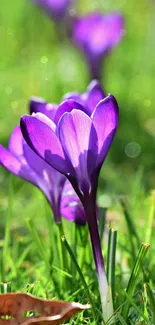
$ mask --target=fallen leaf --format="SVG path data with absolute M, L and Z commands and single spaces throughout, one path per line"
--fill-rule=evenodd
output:
M 90 308 L 90 305 L 83 305 L 79 303 L 50 300 L 40 299 L 28 294 L 18 293 L 10 293 L 6 294 L 0 294 L 0 325 L 31 325 L 35 324 L 40 325 L 57 325 L 76 314 L 78 312 Z M 27 317 L 25 315 L 29 312 L 31 316 Z

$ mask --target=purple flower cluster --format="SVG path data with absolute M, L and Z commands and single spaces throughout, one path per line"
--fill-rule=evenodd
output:
M 39 188 L 43 192 L 49 203 L 53 211 L 53 215 L 56 222 L 61 222 L 61 216 L 63 216 L 70 221 L 74 221 L 79 224 L 85 224 L 86 220 L 84 210 L 80 201 L 74 190 L 71 185 L 65 177 L 54 169 L 49 165 L 34 152 L 28 145 L 25 141 L 22 135 L 21 130 L 19 125 L 13 131 L 10 137 L 7 149 L 0 145 L 0 164 L 2 165 L 12 173 L 17 176 L 33 184 Z M 43 111 L 44 115 L 45 120 L 47 115 L 52 117 L 53 112 L 57 106 L 45 104 L 45 102 L 39 99 L 35 98 L 36 99 L 31 99 L 29 107 L 30 109 L 30 113 Z
M 7 149 L 0 145 L 0 164 L 17 176 L 35 185 L 43 192 L 51 207 L 56 223 L 60 223 L 62 216 L 69 220 L 84 225 L 87 221 L 89 229 L 96 268 L 98 276 L 102 304 L 106 322 L 113 313 L 106 312 L 108 301 L 111 301 L 108 295 L 109 290 L 107 281 L 98 230 L 97 217 L 97 206 L 96 201 L 99 173 L 113 141 L 118 125 L 119 113 L 116 99 L 111 95 L 106 96 L 98 81 L 101 77 L 101 67 L 103 59 L 108 52 L 120 42 L 124 32 L 124 20 L 120 13 L 112 13 L 105 15 L 98 13 L 93 13 L 83 16 L 70 17 L 70 13 L 69 8 L 73 2 L 72 0 L 32 0 L 37 4 L 51 17 L 61 26 L 60 21 L 70 27 L 69 33 L 73 43 L 83 53 L 87 60 L 92 81 L 84 93 L 75 92 L 66 94 L 60 104 L 49 104 L 43 99 L 32 97 L 29 103 L 29 109 L 30 115 L 25 115 L 21 118 L 20 125 L 15 128 L 11 135 Z
M 115 98 L 111 95 L 106 96 L 98 81 L 94 80 L 88 87 L 85 93 L 69 93 L 65 95 L 60 105 L 47 104 L 44 100 L 37 98 L 31 98 L 29 105 L 30 115 L 24 115 L 21 119 L 20 127 L 18 126 L 12 131 L 7 150 L 0 144 L 0 163 L 12 173 L 30 182 L 39 188 L 45 195 L 53 211 L 55 221 L 59 223 L 62 215 L 69 220 L 81 224 L 85 224 L 86 219 L 88 223 L 95 263 L 98 276 L 103 308 L 105 308 L 107 297 L 108 288 L 98 231 L 97 218 L 96 200 L 98 181 L 100 170 L 109 150 L 116 132 L 118 124 L 118 106 Z
M 102 63 L 105 56 L 119 43 L 121 39 L 124 34 L 124 19 L 121 14 L 116 12 L 105 15 L 98 12 L 88 14 L 84 16 L 79 16 L 71 17 L 69 12 L 69 8 L 73 1 L 74 0 L 32 0 L 37 4 L 43 8 L 47 13 L 57 21 L 63 20 L 63 19 L 67 14 L 67 19 L 64 19 L 64 21 L 71 30 L 70 32 L 72 41 L 75 46 L 80 49 L 85 56 L 87 61 L 90 72 L 91 79 L 101 79 L 101 73 Z
M 26 115 L 21 118 L 21 130 L 25 140 L 32 150 L 50 166 L 66 177 L 70 181 L 84 208 L 89 228 L 96 267 L 100 280 L 105 273 L 98 231 L 96 212 L 96 199 L 98 179 L 100 170 L 112 143 L 118 124 L 118 106 L 115 99 L 111 94 L 104 98 L 104 92 L 97 81 L 93 81 L 88 88 L 87 92 L 83 94 L 75 93 L 64 96 L 70 98 L 63 101 L 57 108 L 53 116 L 53 120 L 41 113 L 37 113 L 30 116 Z

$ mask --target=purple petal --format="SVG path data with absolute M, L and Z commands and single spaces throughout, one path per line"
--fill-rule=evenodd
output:
M 13 131 L 10 137 L 8 146 L 8 150 L 1 145 L 0 146 L 0 162 L 4 167 L 17 176 L 18 176 L 36 185 L 37 185 L 38 181 L 37 176 L 31 169 L 25 158 L 23 148 L 23 140 L 24 142 L 23 136 L 20 129 L 20 126 L 16 126 Z
M 112 141 L 116 132 L 118 124 L 119 113 L 118 112 L 118 105 L 115 99 L 112 95 L 109 95 L 103 100 L 98 104 L 92 116 L 93 125 L 94 125 L 98 138 L 98 153 L 97 166 L 101 165 L 103 162 L 105 158 L 112 143 Z
M 45 115 L 41 113 L 40 113 L 33 114 L 34 117 L 42 122 L 48 126 L 50 127 L 48 128 L 51 128 L 55 133 L 56 127 L 56 126 L 54 122 Z
M 16 126 L 12 132 L 12 133 L 9 140 L 8 147 L 9 151 L 13 154 L 18 158 L 22 159 L 23 157 L 23 138 L 20 128 L 20 126 Z
M 65 14 L 65 13 L 72 1 L 73 0 L 33 0 L 36 4 L 40 5 L 49 15 L 56 19 L 58 19 L 62 18 Z
M 29 103 L 29 110 L 30 114 L 36 113 L 39 112 L 44 114 L 44 110 L 45 110 L 47 104 L 43 98 L 41 98 L 33 96 L 33 97 L 30 98 Z
M 25 165 L 19 160 L 14 155 L 1 145 L 0 146 L 0 164 L 4 167 L 9 171 L 15 175 L 32 183 L 36 185 L 37 183 L 37 181 L 34 174 L 26 164 Z
M 89 85 L 86 92 L 84 93 L 78 93 L 74 92 L 66 94 L 64 97 L 64 99 L 72 99 L 79 102 L 84 108 L 85 106 L 85 111 L 83 108 L 83 112 L 84 111 L 90 116 L 98 103 L 99 103 L 100 100 L 104 99 L 105 95 L 103 90 L 100 84 L 97 80 L 93 80 Z
M 46 105 L 46 111 L 45 109 L 44 113 L 47 117 L 53 121 L 54 121 L 55 115 L 57 111 L 58 105 L 56 104 L 50 104 L 50 103 Z
M 78 197 L 70 183 L 67 181 L 66 181 L 62 195 L 61 202 L 61 215 L 67 219 L 67 220 L 77 222 L 75 223 L 80 224 L 82 225 L 86 223 L 86 217 L 83 206 L 82 205 Z
M 44 100 L 44 99 L 37 97 L 32 97 L 29 102 L 29 108 L 30 114 L 37 113 L 41 113 L 45 115 L 51 119 L 52 120 L 54 120 L 55 114 L 57 109 L 57 105 L 55 104 L 47 104 Z
M 21 162 L 10 152 L 5 148 L 1 145 L 0 146 L 0 164 L 4 166 L 7 169 L 14 174 L 19 176 L 20 171 L 22 166 Z
M 86 53 L 90 56 L 90 53 L 94 55 L 102 55 L 108 51 L 118 43 L 123 35 L 124 31 L 124 22 L 123 18 L 120 14 L 114 13 L 106 15 L 103 15 L 99 13 L 94 13 L 96 14 L 91 14 L 78 18 L 75 22 L 73 30 L 73 39 L 77 45 Z
M 66 99 L 71 99 L 79 102 L 81 100 L 81 96 L 82 94 L 78 92 L 70 92 L 66 93 L 63 97 L 63 101 L 68 100 Z M 82 106 L 83 104 L 83 100 L 81 104 Z
M 21 118 L 21 130 L 26 142 L 31 148 L 33 150 L 42 158 L 54 168 L 56 169 L 60 172 L 65 174 L 69 172 L 69 166 L 66 161 L 60 142 L 52 128 L 51 128 L 47 125 L 35 117 L 31 116 L 26 116 L 26 115 Z
M 54 121 L 55 123 L 56 124 L 57 124 L 62 115 L 67 112 L 71 112 L 74 108 L 75 109 L 79 110 L 84 111 L 85 109 L 81 104 L 76 101 L 72 99 L 68 99 L 61 103 L 57 110 Z
M 93 80 L 89 85 L 87 89 L 87 93 L 86 104 L 88 108 L 89 112 L 89 115 L 91 115 L 93 111 L 94 111 L 96 106 L 99 102 L 100 100 L 104 99 L 105 95 L 103 90 L 100 84 L 97 80 Z
M 39 175 L 43 177 L 45 168 L 46 169 L 48 170 L 52 169 L 53 171 L 52 167 L 51 167 L 41 158 L 29 147 L 25 141 L 24 140 L 23 147 L 24 155 L 26 160 L 28 164 L 31 168 L 33 170 Z
M 97 144 L 97 138 L 94 133 L 95 130 L 92 124 L 91 120 L 84 112 L 77 110 L 73 110 L 71 113 L 67 113 L 63 115 L 58 125 L 58 133 L 63 148 L 66 156 L 71 163 L 75 171 L 77 177 L 80 190 L 83 191 L 85 187 L 90 187 L 89 178 L 88 172 L 89 172 L 88 166 L 89 162 L 88 161 L 91 153 L 92 158 L 91 163 L 92 167 L 95 163 L 93 157 L 96 150 Z M 90 139 L 90 134 L 92 135 L 91 140 Z
M 24 143 L 23 146 L 25 158 L 27 162 L 30 167 L 36 174 L 37 184 L 38 186 L 42 191 L 45 195 L 49 202 L 53 211 L 53 215 L 56 222 L 60 222 L 61 218 L 60 208 L 60 204 L 61 196 L 65 181 L 66 181 L 66 177 L 53 168 L 37 155 L 27 144 L 28 143 Z
M 53 195 L 55 197 L 59 191 L 57 190 L 59 189 L 63 186 L 66 179 L 65 176 L 58 172 L 48 164 L 47 165 L 46 161 L 41 158 L 29 147 L 25 141 L 24 142 L 23 146 L 24 154 L 25 158 L 28 164 L 31 168 L 32 170 L 36 172 L 36 174 L 41 176 L 45 181 L 47 186 L 51 192 L 53 192 L 52 196 Z M 54 194 L 55 191 L 55 196 Z

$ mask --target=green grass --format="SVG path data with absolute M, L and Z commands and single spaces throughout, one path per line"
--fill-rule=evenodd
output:
M 83 324 L 83 320 L 87 324 L 92 323 L 97 324 L 101 318 L 101 310 L 97 279 L 90 244 L 87 227 L 78 228 L 74 223 L 70 223 L 63 219 L 64 232 L 69 246 L 69 251 L 65 243 L 64 247 L 67 263 L 62 267 L 57 226 L 53 221 L 50 209 L 45 199 L 37 189 L 33 189 L 33 197 L 29 190 L 25 194 L 25 199 L 21 198 L 23 196 L 22 189 L 16 192 L 17 182 L 16 177 L 10 177 L 8 193 L 9 193 L 8 199 L 4 194 L 1 198 L 2 202 L 6 198 L 5 207 L 1 213 L 2 217 L 0 237 L 1 261 L 1 282 L 5 283 L 9 282 L 8 290 L 26 292 L 42 297 L 64 299 L 69 301 L 73 300 L 83 303 L 92 303 L 92 310 L 86 311 L 84 314 L 76 316 L 70 324 Z M 154 216 L 154 208 L 155 200 L 154 193 L 148 196 L 144 190 L 141 183 L 142 175 L 141 170 L 136 176 L 134 185 L 125 200 L 125 211 L 120 202 L 120 197 L 116 194 L 113 204 L 106 212 L 106 223 L 102 241 L 103 252 L 108 269 L 113 273 L 111 285 L 112 284 L 114 304 L 116 312 L 115 317 L 111 324 L 132 324 L 136 324 L 141 321 L 145 324 L 153 324 L 151 320 L 154 316 L 153 303 L 154 305 L 153 285 L 155 281 L 154 238 L 153 234 Z M 110 224 L 117 229 L 116 264 L 114 268 L 108 253 L 110 247 L 108 243 L 108 233 Z M 147 243 L 146 238 L 151 245 L 150 249 L 144 244 L 140 250 L 141 243 Z M 80 273 L 75 262 L 74 257 L 80 268 Z M 124 216 L 126 211 L 128 217 Z M 96 316 L 94 320 L 94 313 Z
M 121 43 L 104 61 L 102 83 L 107 93 L 111 92 L 117 98 L 120 108 L 120 122 L 118 131 L 113 145 L 102 169 L 99 186 L 98 199 L 100 207 L 107 208 L 105 229 L 102 241 L 103 252 L 108 270 L 109 279 L 112 284 L 114 304 L 116 312 L 115 322 L 122 325 L 131 324 L 146 324 L 153 325 L 155 318 L 154 308 L 155 304 L 154 290 L 155 276 L 155 265 L 154 212 L 155 196 L 152 190 L 155 186 L 154 152 L 155 144 L 154 138 L 155 132 L 154 105 L 155 99 L 154 84 L 155 62 L 154 55 L 155 47 L 154 40 L 155 18 L 155 9 L 153 1 L 145 0 L 140 1 L 128 0 L 91 1 L 85 0 L 78 4 L 79 13 L 97 9 L 101 11 L 120 10 L 124 14 L 126 22 L 126 31 L 125 36 Z M 72 223 L 63 220 L 64 231 L 68 243 L 84 277 L 85 284 L 69 251 L 63 243 L 68 266 L 63 265 L 59 235 L 56 224 L 53 222 L 52 213 L 43 195 L 31 185 L 10 175 L 1 168 L 0 173 L 0 279 L 0 283 L 10 283 L 6 286 L 1 285 L 1 290 L 28 292 L 40 297 L 64 299 L 69 301 L 74 300 L 83 303 L 92 302 L 93 308 L 79 315 L 67 324 L 99 324 L 101 317 L 101 308 L 97 280 L 87 227 L 79 229 Z M 68 42 L 64 41 L 60 43 L 56 36 L 56 27 L 50 19 L 29 1 L 14 0 L 11 4 L 9 0 L 2 0 L 1 7 L 0 36 L 1 41 L 0 62 L 0 96 L 1 100 L 0 119 L 0 142 L 6 146 L 11 129 L 19 122 L 20 116 L 28 111 L 28 100 L 33 95 L 44 97 L 51 102 L 60 102 L 64 93 L 73 90 L 84 91 L 89 82 L 89 77 L 86 64 L 81 54 Z M 135 158 L 129 157 L 125 148 L 129 142 L 135 142 L 141 147 L 141 153 Z M 143 260 L 143 268 L 140 262 L 144 254 L 137 255 L 142 243 L 152 244 Z M 108 235 L 109 227 L 117 230 L 116 263 L 114 263 L 115 249 L 115 239 Z M 100 220 L 100 232 L 104 226 Z

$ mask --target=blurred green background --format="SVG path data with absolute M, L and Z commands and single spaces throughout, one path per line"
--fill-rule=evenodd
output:
M 113 189 L 113 185 L 120 192 L 126 192 L 129 180 L 134 180 L 134 171 L 143 166 L 145 185 L 153 188 L 155 184 L 155 87 L 155 58 L 154 54 L 155 48 L 155 5 L 152 0 L 131 1 L 123 0 L 116 0 L 98 1 L 82 0 L 75 3 L 77 14 L 98 10 L 102 12 L 119 11 L 125 16 L 125 35 L 121 42 L 104 61 L 102 69 L 102 84 L 106 92 L 114 95 L 119 103 L 120 111 L 120 122 L 118 131 L 113 145 L 103 168 L 102 176 L 105 183 Z M 49 17 L 29 0 L 2 0 L 0 8 L 0 97 L 1 101 L 0 116 L 0 142 L 7 146 L 8 137 L 12 129 L 19 121 L 20 116 L 28 112 L 28 99 L 33 95 L 43 97 L 50 102 L 59 102 L 66 91 L 84 91 L 89 83 L 89 76 L 86 62 L 80 52 L 69 42 L 57 39 L 57 27 Z M 6 183 L 7 175 L 1 167 L 0 173 L 1 189 Z

